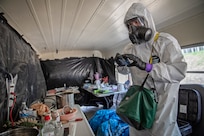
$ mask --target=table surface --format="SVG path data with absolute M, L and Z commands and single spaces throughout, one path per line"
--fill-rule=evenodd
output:
M 75 132 L 71 132 L 70 135 L 71 136 L 95 136 L 91 128 L 87 119 L 81 109 L 79 105 L 75 104 L 74 107 L 75 108 L 77 109 L 77 112 L 74 118 L 73 119 L 73 120 L 79 118 L 83 118 L 83 120 L 81 121 L 72 122 L 63 124 L 64 129 L 65 128 L 71 126 L 72 126 L 76 127 Z M 71 129 L 70 131 L 72 131 Z
M 46 96 L 53 96 L 60 95 L 73 94 L 71 93 L 75 94 L 80 93 L 80 90 L 79 92 L 78 87 L 69 87 L 65 89 L 64 87 L 59 87 L 61 88 L 57 88 L 49 90 L 48 89 Z
M 90 85 L 89 87 L 83 86 L 83 89 L 93 94 L 94 96 L 99 97 L 105 97 L 110 96 L 116 94 L 122 94 L 127 92 L 127 90 L 122 91 L 118 91 L 116 87 L 115 89 L 115 85 L 114 87 L 112 86 L 101 88 L 101 90 L 108 90 L 108 92 L 104 93 L 94 93 L 94 89 L 96 89 L 95 86 L 96 85 Z

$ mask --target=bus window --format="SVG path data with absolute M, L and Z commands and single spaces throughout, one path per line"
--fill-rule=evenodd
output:
M 184 57 L 188 65 L 187 67 L 187 71 L 185 79 L 181 81 L 181 84 L 203 84 L 204 82 L 204 43 L 198 43 L 200 44 L 195 44 L 182 47 L 182 52 L 184 55 Z

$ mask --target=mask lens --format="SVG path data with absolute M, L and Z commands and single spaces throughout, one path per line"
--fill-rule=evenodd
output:
M 141 17 L 138 17 L 131 19 L 128 21 L 127 22 L 127 26 L 145 26 L 144 19 Z

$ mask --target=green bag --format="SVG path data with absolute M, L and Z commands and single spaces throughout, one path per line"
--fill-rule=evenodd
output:
M 157 102 L 155 97 L 155 93 L 153 90 L 149 90 L 143 87 L 148 75 L 147 76 L 141 86 L 135 85 L 130 87 L 122 100 L 116 110 L 116 112 L 120 118 L 131 126 L 139 130 L 145 129 L 149 129 L 152 127 L 157 109 Z

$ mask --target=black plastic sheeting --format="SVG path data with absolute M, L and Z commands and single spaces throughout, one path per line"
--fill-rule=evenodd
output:
M 92 83 L 94 82 L 94 73 L 99 72 L 101 78 L 108 76 L 109 80 L 109 84 L 116 84 L 115 74 L 115 70 L 114 59 L 112 58 L 108 59 L 108 60 L 96 57 L 83 57 L 81 58 L 66 58 L 62 59 L 50 60 L 41 61 L 41 64 L 45 78 L 47 87 L 48 90 L 53 89 L 59 87 L 63 87 L 65 83 L 67 87 L 68 86 L 79 86 L 79 87 L 83 85 L 85 79 L 91 79 Z
M 18 117 L 18 110 L 22 102 L 22 101 L 26 101 L 28 105 L 37 99 L 39 99 L 45 97 L 46 90 L 47 90 L 45 81 L 43 73 L 41 67 L 40 62 L 35 52 L 30 45 L 30 44 L 25 41 L 20 34 L 16 31 L 8 24 L 6 19 L 4 18 L 2 14 L 0 14 L 0 112 L 0 131 L 4 130 L 3 129 L 3 125 L 7 120 L 7 99 L 6 78 L 10 79 L 8 75 L 8 73 L 12 74 L 13 76 L 18 75 L 18 78 L 15 91 L 17 97 L 15 105 L 13 110 L 13 114 L 14 122 Z
M 94 82 L 94 73 L 99 72 L 101 78 L 108 76 L 109 78 L 109 84 L 116 84 L 114 58 L 107 59 L 109 60 L 95 57 L 73 58 L 67 58 L 63 59 L 51 60 L 40 61 L 36 53 L 32 48 L 29 43 L 26 42 L 19 33 L 8 24 L 1 12 L 0 15 L 0 112 L 0 132 L 4 131 L 3 126 L 7 120 L 7 99 L 6 78 L 10 80 L 8 74 L 12 74 L 13 76 L 18 75 L 18 78 L 15 90 L 15 93 L 17 97 L 15 105 L 12 114 L 15 122 L 18 118 L 18 111 L 22 102 L 22 101 L 26 101 L 28 106 L 35 100 L 44 98 L 47 90 L 55 88 L 64 86 L 65 83 L 67 87 L 68 86 L 82 86 L 85 79 L 91 79 L 92 82 Z
M 80 93 L 74 95 L 74 99 L 76 104 L 83 105 L 96 105 L 96 103 L 101 103 L 105 105 L 106 101 L 102 98 L 97 98 L 92 95 L 81 88 L 82 87 L 85 80 L 88 79 L 93 83 L 94 83 L 94 75 L 97 71 L 100 75 L 100 79 L 101 78 L 108 76 L 109 80 L 109 84 L 116 84 L 115 71 L 114 59 L 113 58 L 107 59 L 109 60 L 96 57 L 84 57 L 82 58 L 66 58 L 62 59 L 50 60 L 41 61 L 41 65 L 43 70 L 46 82 L 47 88 L 48 90 L 60 87 L 63 87 L 65 83 L 67 87 L 70 86 L 78 86 L 79 88 Z M 111 105 L 113 101 L 109 101 L 109 105 Z M 112 96 L 110 96 L 110 99 L 112 99 Z

